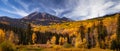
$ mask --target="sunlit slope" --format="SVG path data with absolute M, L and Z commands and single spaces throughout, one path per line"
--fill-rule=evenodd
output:
M 100 22 L 100 20 L 103 24 L 103 26 L 105 26 L 107 30 L 108 34 L 114 34 L 116 31 L 116 29 L 117 17 L 119 17 L 119 14 L 112 14 L 114 15 L 110 15 L 102 17 L 91 19 L 81 21 L 69 22 L 64 23 L 60 24 L 56 24 L 48 26 L 34 26 L 34 29 L 32 30 L 37 31 L 41 31 L 42 32 L 49 31 L 58 33 L 67 34 L 65 33 L 73 35 L 73 34 L 77 35 L 75 34 L 80 34 L 78 33 L 80 28 L 78 27 L 83 26 L 85 27 L 85 31 L 87 34 L 87 29 L 90 28 L 94 27 L 94 29 L 98 29 L 96 28 Z

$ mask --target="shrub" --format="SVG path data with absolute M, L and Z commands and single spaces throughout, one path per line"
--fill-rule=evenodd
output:
M 72 47 L 72 45 L 67 43 L 66 42 L 63 46 L 64 48 L 68 48 Z
M 76 48 L 82 48 L 82 44 L 80 42 L 76 42 L 75 45 Z
M 14 44 L 10 42 L 6 41 L 5 41 L 1 43 L 0 46 L 1 50 L 4 51 L 16 51 L 17 50 Z
M 60 49 L 61 48 L 63 47 L 59 45 L 55 45 L 52 47 L 56 50 Z
M 1 47 L 0 46 L 0 51 L 2 51 Z

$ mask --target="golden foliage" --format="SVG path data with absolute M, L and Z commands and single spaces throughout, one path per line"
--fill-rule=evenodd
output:
M 50 43 L 49 39 L 47 42 L 48 46 Z
M 59 45 L 55 45 L 52 47 L 56 50 L 60 49 L 61 48 L 63 47 Z
M 104 40 L 106 40 L 105 43 L 101 42 L 101 43 L 106 44 L 108 45 L 109 47 L 110 45 L 107 44 L 112 43 L 111 42 L 111 40 L 112 40 L 116 39 L 116 35 L 115 32 L 116 34 L 117 21 L 117 17 L 119 17 L 119 14 L 115 14 L 117 15 L 110 16 L 106 16 L 102 18 L 103 17 L 99 18 L 98 18 L 86 20 L 81 21 L 67 22 L 61 24 L 57 24 L 46 26 L 42 26 L 34 27 L 35 30 L 43 32 L 47 31 L 59 33 L 64 34 L 69 34 L 69 38 L 70 37 L 74 36 L 72 35 L 79 36 L 78 30 L 79 32 L 80 28 L 80 24 L 81 25 L 85 27 L 84 32 L 86 35 L 87 33 L 87 29 L 90 28 L 92 28 L 90 29 L 94 32 L 91 32 L 90 37 L 92 37 L 91 33 L 92 34 L 94 34 L 92 35 L 96 37 L 94 37 L 95 41 L 95 46 L 97 47 L 101 46 L 99 45 L 98 36 L 98 26 L 100 21 L 104 22 L 103 23 L 104 28 L 105 26 L 107 33 L 107 37 L 109 34 L 109 37 Z M 70 41 L 72 41 L 72 45 L 76 45 L 74 46 L 79 47 L 80 45 L 80 48 L 83 44 L 86 45 L 86 41 L 87 42 L 85 38 L 83 42 L 81 42 L 80 36 L 79 38 L 77 37 L 75 38 L 74 38 Z M 60 44 L 62 42 L 62 38 L 60 38 L 59 40 Z M 110 34 L 115 33 L 112 35 Z M 110 41 L 109 40 L 106 39 L 110 39 Z M 53 42 L 52 40 L 51 42 Z M 64 40 L 65 42 L 65 39 Z
M 10 31 L 9 40 L 9 41 L 13 42 L 14 36 L 14 35 L 13 31 Z
M 117 36 L 116 34 L 117 33 L 113 34 L 110 38 L 113 40 L 115 40 Z
M 0 30 L 0 43 L 4 41 L 5 39 L 5 33 L 1 28 Z
M 56 37 L 54 35 L 51 40 L 51 44 L 56 44 Z
M 37 37 L 35 33 L 33 33 L 32 36 L 32 43 L 35 43 Z
M 65 42 L 66 44 L 68 40 L 66 36 L 65 38 Z
M 65 39 L 62 37 L 60 37 L 59 41 L 59 45 L 63 45 L 65 43 Z
M 78 35 L 75 40 L 75 47 L 77 47 L 77 48 L 81 47 L 80 36 Z

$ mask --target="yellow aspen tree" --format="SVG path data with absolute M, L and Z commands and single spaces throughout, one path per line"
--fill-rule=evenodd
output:
M 47 44 L 49 45 L 50 44 L 50 40 L 47 40 Z
M 84 37 L 83 39 L 83 43 L 82 41 L 83 48 L 86 48 L 87 46 L 87 41 Z
M 51 44 L 56 44 L 56 37 L 54 35 L 51 40 Z
M 1 28 L 0 30 L 0 43 L 4 41 L 5 39 L 5 33 Z
M 82 43 L 81 41 L 80 43 L 81 38 L 80 40 L 80 36 L 77 36 L 75 40 L 75 47 L 80 48 Z
M 68 40 L 66 36 L 65 38 L 65 42 L 66 44 Z
M 62 37 L 60 37 L 59 40 L 59 45 L 61 45 L 62 41 Z
M 13 40 L 14 38 L 14 32 L 12 31 L 10 31 L 9 39 L 8 40 L 12 42 L 15 40 Z
M 59 41 L 59 45 L 63 45 L 65 41 L 63 37 L 60 37 Z
M 65 40 L 63 36 L 62 39 L 62 46 L 65 42 Z
M 37 37 L 35 33 L 33 33 L 32 36 L 32 43 L 34 44 L 36 40 L 36 36 Z

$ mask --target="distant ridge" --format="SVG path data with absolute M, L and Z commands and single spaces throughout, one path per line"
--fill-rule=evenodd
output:
M 42 25 L 47 26 L 48 25 L 61 23 L 65 22 L 69 22 L 74 21 L 70 19 L 65 17 L 61 18 L 58 17 L 47 13 L 34 12 L 20 19 L 11 18 L 6 16 L 1 16 L 0 19 L 0 23 L 10 24 L 10 25 L 23 27 L 24 25 L 25 27 L 26 23 L 31 23 L 37 25 Z

